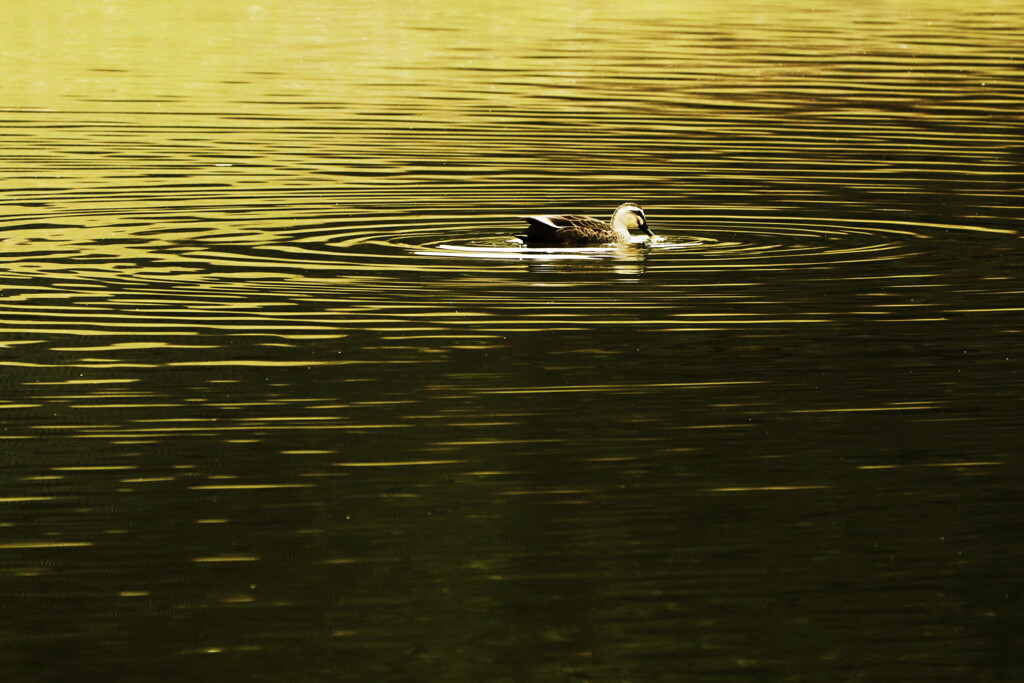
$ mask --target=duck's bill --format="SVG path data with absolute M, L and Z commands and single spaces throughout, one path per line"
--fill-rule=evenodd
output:
M 654 233 L 651 230 L 646 223 L 643 224 L 638 227 L 642 232 L 651 237 L 655 237 Z

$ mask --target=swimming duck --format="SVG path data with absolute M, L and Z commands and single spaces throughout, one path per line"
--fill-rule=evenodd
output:
M 652 238 L 655 236 L 648 226 L 643 209 L 635 203 L 628 202 L 619 206 L 613 214 L 609 223 L 588 216 L 572 215 L 552 215 L 518 216 L 526 221 L 530 226 L 525 234 L 514 235 L 527 244 L 554 244 L 569 245 L 627 243 L 633 239 L 628 229 L 637 228 Z

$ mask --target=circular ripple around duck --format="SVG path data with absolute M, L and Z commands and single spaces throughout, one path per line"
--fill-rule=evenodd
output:
M 519 225 L 507 216 L 409 217 L 392 215 L 327 220 L 306 219 L 297 224 L 279 218 L 264 221 L 231 219 L 212 221 L 190 216 L 188 221 L 138 222 L 101 228 L 55 225 L 11 225 L 0 232 L 6 272 L 24 277 L 130 280 L 154 278 L 187 286 L 190 281 L 206 285 L 222 280 L 238 282 L 240 272 L 259 279 L 278 273 L 291 279 L 335 277 L 349 273 L 370 273 L 379 278 L 403 278 L 408 271 L 488 271 L 517 270 L 526 262 L 590 261 L 642 262 L 660 269 L 767 269 L 838 266 L 842 264 L 909 259 L 932 250 L 927 241 L 937 237 L 981 237 L 1014 232 L 977 227 L 886 221 L 737 216 L 661 216 L 656 226 L 659 238 L 627 245 L 553 248 L 524 247 L 512 235 Z
M 488 323 L 495 330 L 535 323 L 572 325 L 599 324 L 627 318 L 640 310 L 669 308 L 694 285 L 760 281 L 755 272 L 829 268 L 838 279 L 864 275 L 858 264 L 882 264 L 881 276 L 940 273 L 947 270 L 948 254 L 974 249 L 979 258 L 990 255 L 986 238 L 1017 239 L 1015 232 L 977 227 L 871 221 L 661 214 L 656 225 L 660 239 L 646 245 L 574 248 L 529 248 L 518 245 L 511 236 L 519 225 L 507 216 L 414 216 L 394 212 L 329 219 L 315 215 L 268 218 L 255 211 L 250 215 L 221 216 L 173 215 L 147 219 L 137 214 L 118 224 L 93 225 L 8 223 L 0 232 L 4 285 L 9 293 L 0 309 L 0 320 L 13 332 L 63 331 L 86 335 L 111 334 L 181 335 L 202 332 L 287 335 L 345 333 L 354 329 L 484 329 Z M 562 287 L 558 296 L 524 314 L 520 306 L 528 288 L 541 285 Z M 642 280 L 646 286 L 630 291 L 630 307 L 617 307 L 623 284 Z M 543 273 L 569 273 L 572 277 L 553 280 Z
M 637 239 L 630 245 L 574 247 L 526 247 L 510 236 L 516 224 L 506 229 L 483 228 L 470 220 L 395 225 L 393 231 L 359 230 L 325 240 L 318 257 L 327 252 L 351 263 L 376 260 L 393 263 L 396 259 L 419 269 L 447 269 L 456 258 L 460 269 L 473 268 L 472 262 L 478 259 L 480 268 L 494 268 L 494 262 L 553 261 L 647 260 L 661 268 L 711 269 L 818 268 L 853 263 L 910 259 L 925 250 L 925 240 L 952 234 L 1014 234 L 1009 231 L 976 227 L 903 222 L 826 219 L 702 216 L 689 216 L 679 219 L 663 218 L 656 240 Z

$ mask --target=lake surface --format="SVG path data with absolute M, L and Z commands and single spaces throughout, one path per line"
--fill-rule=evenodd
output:
M 5 7 L 0 54 L 0 664 L 3 681 L 723 681 L 1006 681 L 1024 678 L 1022 344 L 1024 300 L 1024 9 L 1019 2 L 673 2 L 417 2 L 47 0 Z M 510 239 L 525 212 L 607 215 L 624 200 L 641 203 L 660 242 L 610 249 L 525 249 Z

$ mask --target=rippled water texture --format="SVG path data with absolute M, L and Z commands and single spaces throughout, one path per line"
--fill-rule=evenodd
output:
M 5 6 L 0 32 L 0 661 L 4 681 L 67 681 L 119 674 L 130 681 L 1008 681 L 1022 678 L 1021 373 L 1024 10 L 1018 2 L 742 2 L 392 2 L 49 0 Z M 658 240 L 615 247 L 526 248 L 513 239 L 523 214 L 586 213 L 605 218 L 624 200 L 642 204 Z

